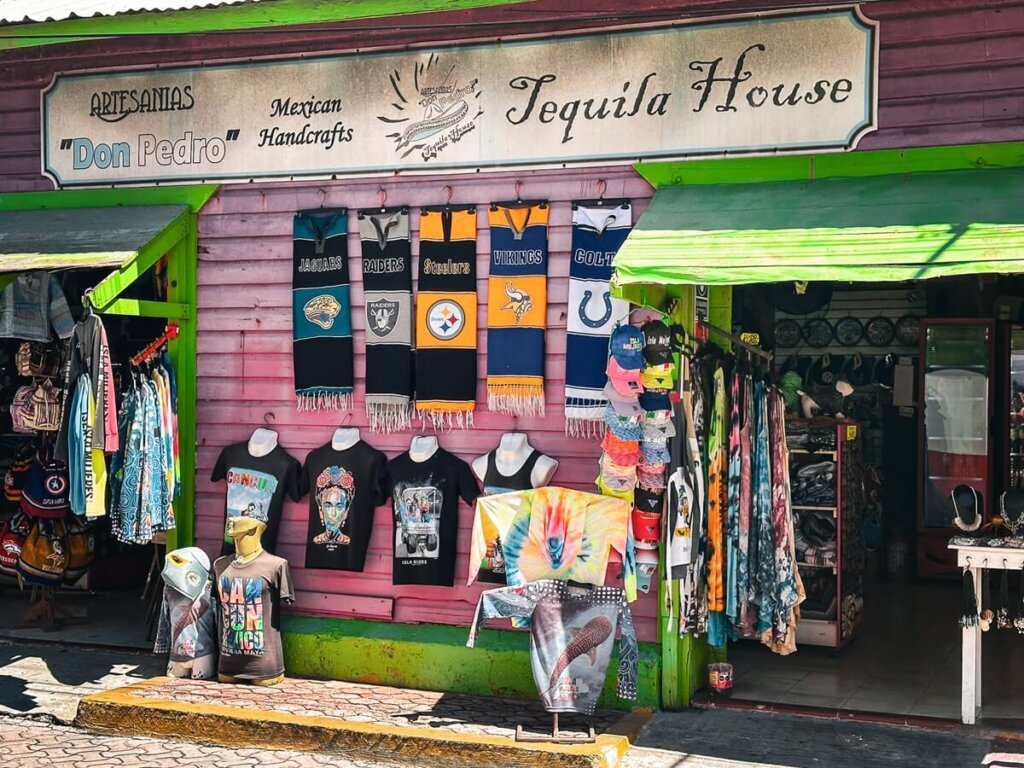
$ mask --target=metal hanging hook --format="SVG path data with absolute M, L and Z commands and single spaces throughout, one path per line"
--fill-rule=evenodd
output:
M 378 191 L 379 202 L 380 202 L 381 213 L 385 212 L 385 206 L 387 198 L 387 192 L 382 186 Z
M 443 190 L 446 194 L 445 204 L 449 206 L 453 197 L 453 187 L 450 185 L 444 185 Z
M 599 201 L 603 201 L 607 187 L 607 182 L 602 178 L 597 179 L 598 199 Z
M 265 427 L 271 427 L 271 422 L 276 421 L 276 415 L 272 412 L 269 411 L 264 414 L 263 419 L 263 423 Z
M 516 181 L 514 186 L 515 190 L 516 202 L 518 203 L 522 201 L 522 196 L 521 192 L 524 185 L 521 179 Z

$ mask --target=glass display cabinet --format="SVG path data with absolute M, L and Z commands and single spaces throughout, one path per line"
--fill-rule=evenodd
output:
M 954 515 L 950 494 L 955 487 L 962 484 L 972 487 L 980 494 L 984 519 L 991 517 L 994 502 L 992 476 L 993 370 L 994 323 L 990 320 L 954 319 L 924 319 L 921 323 L 921 369 L 920 457 L 923 488 L 919 496 L 917 571 L 922 577 L 949 577 L 958 575 L 955 555 L 947 547 L 948 539 L 957 530 L 952 522 Z

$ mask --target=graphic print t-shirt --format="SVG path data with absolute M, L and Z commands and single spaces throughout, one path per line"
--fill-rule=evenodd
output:
M 409 584 L 451 586 L 454 582 L 459 497 L 472 506 L 479 494 L 479 488 L 468 464 L 439 447 L 430 458 L 422 462 L 414 462 L 407 451 L 388 463 L 394 522 L 394 540 L 393 583 L 397 585 Z
M 310 452 L 303 468 L 300 480 L 300 492 L 309 494 L 309 516 L 305 563 L 306 568 L 335 569 L 357 571 L 363 570 L 376 507 L 386 502 L 389 491 L 386 469 L 387 456 L 361 440 L 340 452 L 329 443 Z
M 241 516 L 253 517 L 265 523 L 268 527 L 262 538 L 263 549 L 272 554 L 275 550 L 283 503 L 286 495 L 294 501 L 300 500 L 299 484 L 300 464 L 279 445 L 264 457 L 251 456 L 246 441 L 228 446 L 221 453 L 211 475 L 211 481 L 227 480 L 225 531 L 221 554 L 229 554 L 233 549 L 231 540 L 227 533 L 227 518 Z
M 214 562 L 215 596 L 219 610 L 220 642 L 218 674 L 247 679 L 260 679 L 276 677 L 284 673 L 284 665 L 280 629 L 280 601 L 294 601 L 294 593 L 287 561 L 264 551 L 253 560 L 240 565 L 235 563 L 233 555 L 219 558 Z

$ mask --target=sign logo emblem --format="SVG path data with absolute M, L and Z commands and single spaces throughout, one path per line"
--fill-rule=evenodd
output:
M 460 334 L 465 326 L 464 313 L 461 306 L 448 299 L 435 302 L 427 311 L 427 327 L 431 334 L 436 338 L 443 341 L 454 339 Z
M 501 307 L 501 311 L 511 311 L 514 315 L 516 320 L 516 324 L 519 325 L 526 314 L 533 309 L 532 298 L 528 292 L 523 289 L 516 286 L 510 281 L 506 281 L 505 292 L 509 299 L 509 301 Z
M 396 328 L 399 311 L 399 302 L 387 299 L 368 301 L 366 306 L 367 318 L 367 327 L 373 334 L 379 337 L 385 337 L 391 334 Z
M 303 310 L 306 319 L 325 330 L 331 329 L 341 309 L 340 303 L 331 295 L 326 294 L 312 298 L 304 305 Z

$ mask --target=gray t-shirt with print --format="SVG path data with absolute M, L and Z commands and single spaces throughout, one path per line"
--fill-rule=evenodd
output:
M 215 596 L 217 600 L 220 644 L 218 674 L 245 679 L 262 679 L 275 677 L 285 673 L 280 628 L 280 603 L 294 601 L 294 594 L 288 562 L 282 558 L 263 552 L 250 562 L 236 565 L 234 555 L 219 558 L 214 562 Z

